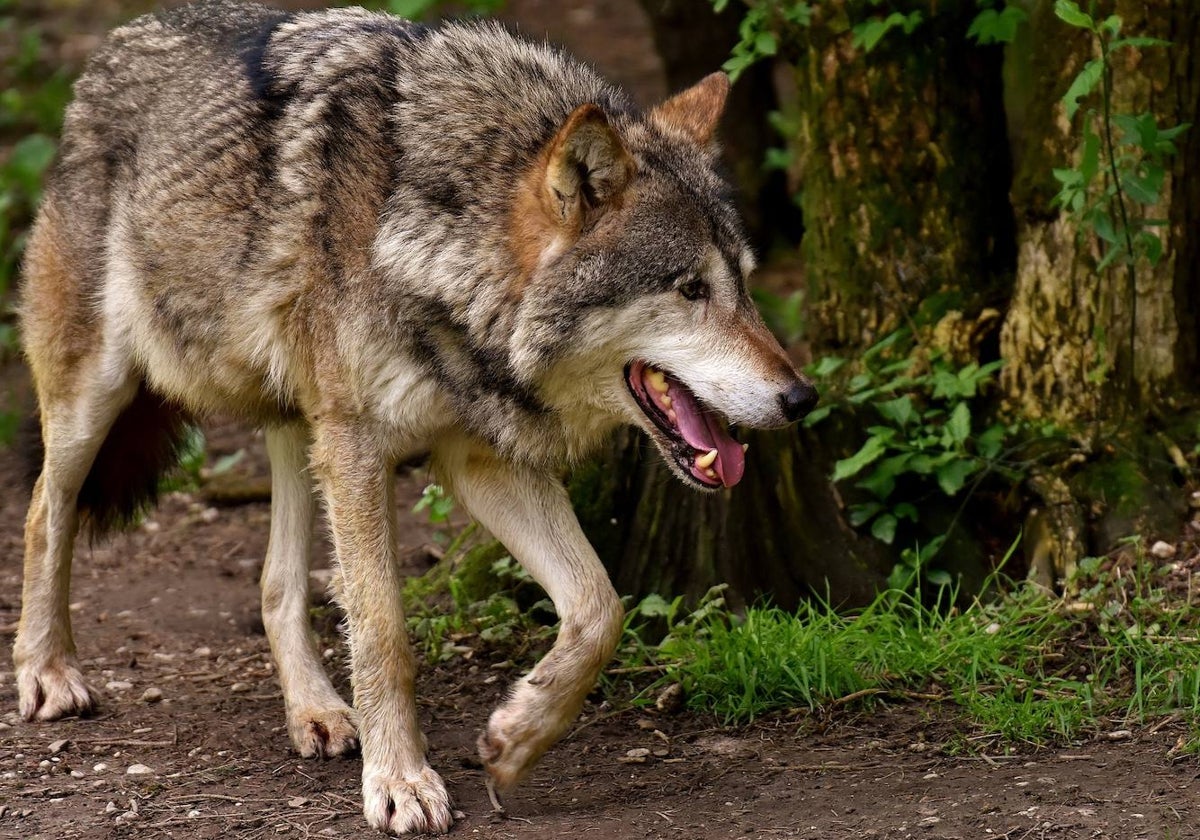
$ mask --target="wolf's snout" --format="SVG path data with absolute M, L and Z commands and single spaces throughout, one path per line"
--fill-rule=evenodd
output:
M 797 380 L 786 390 L 779 395 L 783 414 L 789 422 L 797 421 L 809 413 L 818 403 L 819 395 L 815 387 L 808 382 Z

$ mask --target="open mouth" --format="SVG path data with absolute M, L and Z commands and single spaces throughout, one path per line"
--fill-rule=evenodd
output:
M 639 360 L 630 363 L 625 370 L 627 386 L 640 407 L 667 440 L 666 448 L 683 473 L 706 488 L 732 487 L 743 477 L 745 460 L 745 447 L 730 436 L 725 424 L 716 413 L 702 405 L 693 393 L 679 380 L 668 372 Z

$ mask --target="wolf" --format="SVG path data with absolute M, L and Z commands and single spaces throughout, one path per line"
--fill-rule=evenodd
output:
M 261 581 L 263 620 L 280 676 L 290 740 L 303 757 L 361 753 L 363 809 L 369 825 L 395 834 L 446 831 L 453 819 L 444 782 L 427 763 L 414 697 L 416 663 L 405 634 L 391 476 L 395 463 L 422 453 L 458 501 L 506 546 L 552 598 L 562 623 L 554 646 L 491 715 L 477 745 L 492 788 L 505 791 L 520 780 L 573 721 L 622 633 L 622 605 L 572 511 L 561 477 L 621 423 L 642 428 L 680 479 L 703 491 L 732 487 L 742 477 L 746 459 L 729 426 L 779 427 L 811 410 L 818 396 L 766 328 L 746 291 L 754 264 L 713 139 L 730 83 L 718 72 L 648 110 L 564 53 L 482 21 L 426 26 L 357 8 L 291 13 L 233 0 L 206 1 L 135 20 L 109 34 L 76 84 L 58 152 L 27 247 L 20 328 L 38 399 L 44 454 L 26 522 L 22 613 L 14 648 L 21 715 L 35 721 L 88 713 L 96 701 L 79 668 L 67 605 L 73 543 L 81 528 L 98 534 L 135 516 L 175 457 L 188 422 L 214 412 L 232 413 L 264 428 L 273 481 L 269 543 Z M 340 697 L 324 672 L 307 617 L 307 569 L 316 494 L 322 498 L 338 563 L 353 677 L 353 708 Z

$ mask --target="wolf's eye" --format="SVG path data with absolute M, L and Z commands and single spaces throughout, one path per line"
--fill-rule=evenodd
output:
M 681 295 L 686 299 L 692 301 L 703 299 L 707 299 L 709 295 L 709 290 L 707 284 L 702 280 L 698 278 L 693 278 L 681 284 L 678 288 Z

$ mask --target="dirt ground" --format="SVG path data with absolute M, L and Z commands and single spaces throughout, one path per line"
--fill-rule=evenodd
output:
M 951 711 L 932 705 L 900 705 L 871 712 L 777 718 L 743 729 L 720 728 L 709 718 L 638 711 L 624 697 L 592 698 L 573 733 L 548 755 L 529 781 L 508 798 L 508 819 L 491 814 L 473 741 L 514 673 L 486 651 L 471 659 L 423 669 L 419 689 L 433 765 L 445 776 L 460 815 L 451 836 L 485 840 L 551 838 L 715 840 L 719 838 L 1010 838 L 1200 838 L 1200 770 L 1194 761 L 1172 761 L 1167 753 L 1184 730 L 1174 723 L 1121 740 L 1080 743 L 1066 749 L 955 758 L 942 747 L 964 730 Z M 265 550 L 268 514 L 266 502 L 216 508 L 196 495 L 173 494 L 137 530 L 100 545 L 79 544 L 71 608 L 81 661 L 103 704 L 94 718 L 33 725 L 18 720 L 9 650 L 19 614 L 22 523 L 28 499 L 15 454 L 0 450 L 0 721 L 0 839 L 9 840 L 136 838 L 353 838 L 373 836 L 360 816 L 358 759 L 302 760 L 290 749 L 259 610 L 256 584 Z M 597 63 L 647 103 L 663 95 L 662 78 L 639 7 L 631 0 L 601 2 L 512 0 L 507 11 L 528 34 L 549 36 Z M 261 437 L 225 423 L 209 427 L 210 459 L 245 448 L 235 473 L 250 479 L 267 475 Z M 414 572 L 422 571 L 430 528 L 408 512 L 426 479 L 419 467 L 399 479 L 408 553 Z M 326 658 L 340 688 L 348 694 L 345 649 L 332 619 L 321 628 Z M 0 387 L 22 389 L 22 375 L 9 369 Z M 313 567 L 328 569 L 328 553 L 320 551 Z M 312 587 L 319 602 L 322 588 L 319 570 Z

